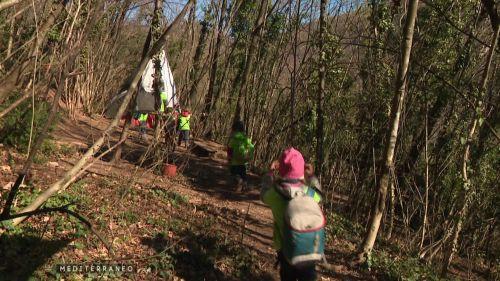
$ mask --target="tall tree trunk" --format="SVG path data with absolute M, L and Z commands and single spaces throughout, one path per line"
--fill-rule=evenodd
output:
M 200 35 L 193 60 L 193 67 L 190 72 L 190 77 L 189 82 L 192 83 L 189 92 L 189 103 L 191 107 L 193 105 L 193 101 L 197 95 L 197 91 L 198 85 L 200 78 L 200 72 L 202 64 L 202 59 L 204 51 L 206 46 L 208 35 L 209 28 L 208 27 L 209 23 L 206 20 L 207 16 L 205 16 L 205 20 L 201 21 L 201 28 Z
M 320 8 L 319 37 L 319 53 L 320 57 L 319 60 L 320 64 L 319 71 L 319 87 L 317 97 L 317 103 L 316 138 L 317 143 L 316 152 L 316 166 L 317 176 L 320 182 L 323 170 L 323 152 L 324 128 L 323 103 L 325 87 L 325 60 L 324 41 L 326 30 L 325 18 L 326 8 L 328 4 L 328 0 L 321 0 L 320 4 Z
M 418 4 L 419 0 L 409 0 L 408 10 L 403 35 L 404 36 L 401 47 L 401 58 L 396 79 L 396 91 L 392 103 L 391 110 L 390 125 L 386 139 L 385 162 L 382 174 L 377 185 L 377 193 L 370 219 L 367 233 L 361 247 L 361 252 L 358 256 L 361 261 L 365 260 L 367 256 L 372 251 L 378 232 L 385 207 L 388 186 L 390 178 L 390 172 L 393 167 L 393 159 L 398 133 L 400 117 L 402 108 L 406 93 L 406 85 L 409 61 L 411 52 L 415 22 L 417 16 Z
M 237 101 L 237 104 L 233 121 L 234 122 L 239 120 L 242 121 L 245 117 L 242 112 L 244 105 L 243 106 L 245 96 L 247 91 L 247 86 L 250 75 L 250 71 L 256 56 L 257 52 L 257 41 L 261 35 L 261 31 L 264 25 L 266 18 L 268 4 L 269 0 L 262 0 L 261 3 L 258 16 L 255 24 L 253 32 L 251 37 L 251 41 L 249 46 L 248 53 L 244 68 L 243 74 L 241 78 Z
M 386 233 L 386 239 L 389 240 L 392 238 L 393 231 L 394 229 L 395 209 L 395 183 L 394 172 L 392 172 L 391 175 L 392 179 L 390 180 L 389 189 L 389 198 L 388 202 L 389 204 L 388 209 L 389 207 L 388 214 L 388 227 Z
M 467 213 L 471 197 L 470 187 L 471 183 L 468 174 L 471 144 L 473 140 L 475 132 L 482 124 L 481 120 L 484 107 L 480 104 L 480 100 L 477 98 L 474 115 L 474 119 L 470 125 L 465 145 L 462 163 L 462 177 L 463 185 L 459 195 L 458 201 L 460 202 L 459 210 L 456 216 L 456 223 L 451 240 L 446 250 L 441 274 L 445 276 L 457 250 L 459 237 L 462 229 L 464 220 Z M 486 65 L 483 72 L 479 89 L 480 97 L 484 96 L 490 73 L 492 70 L 492 64 L 499 37 L 500 29 L 500 25 L 498 22 L 498 17 L 492 16 L 490 12 L 490 18 L 495 31 L 491 40 L 491 47 L 489 48 L 486 60 Z
M 424 244 L 426 233 L 427 224 L 428 218 L 429 193 L 429 168 L 428 145 L 428 105 L 426 100 L 426 105 L 425 128 L 425 145 L 424 149 L 425 163 L 425 183 L 424 206 L 424 212 L 422 226 L 422 231 L 420 244 L 419 247 L 421 251 L 422 249 Z
M 290 121 L 295 119 L 297 86 L 297 61 L 298 39 L 298 34 L 300 23 L 300 16 L 301 0 L 297 0 L 295 4 L 296 4 L 296 8 L 295 23 L 292 19 L 292 7 L 290 7 L 290 21 L 294 22 L 293 29 L 294 27 L 293 44 L 293 64 L 292 71 L 290 77 Z M 296 135 L 295 131 L 296 125 L 292 122 L 290 129 L 289 142 L 294 146 L 295 135 Z M 293 3 L 290 1 L 290 5 Z
M 205 98 L 204 104 L 203 115 L 208 116 L 212 108 L 213 99 L 214 93 L 214 88 L 216 80 L 218 67 L 218 63 L 221 46 L 222 42 L 223 34 L 222 35 L 223 30 L 226 8 L 227 10 L 227 0 L 222 0 L 220 7 L 220 13 L 218 22 L 218 26 L 216 32 L 216 42 L 213 56 L 212 57 L 212 62 L 211 66 L 209 82 L 207 94 Z M 204 132 L 208 123 L 208 118 L 202 127 Z
M 15 66 L 7 75 L 2 78 L 2 83 L 0 86 L 0 104 L 15 91 L 23 81 L 22 77 L 24 74 L 28 75 L 32 71 L 34 66 L 30 63 L 38 57 L 39 51 L 55 21 L 63 11 L 68 2 L 62 1 L 54 7 L 56 8 L 49 7 L 51 10 L 45 22 L 38 28 L 32 49 L 28 58 L 23 62 Z
M 151 26 L 152 28 L 152 37 L 154 42 L 158 41 L 161 36 L 161 19 L 163 16 L 163 0 L 155 0 L 154 12 Z M 162 80 L 161 73 L 161 67 L 160 52 L 159 52 L 153 56 L 154 68 L 154 80 L 153 87 L 154 95 L 156 99 L 158 105 L 162 103 L 160 96 L 160 84 Z M 157 114 L 155 122 L 154 139 L 155 144 L 160 141 L 161 132 L 164 128 L 164 122 L 162 114 Z M 168 85 L 164 85 L 165 87 Z
M 115 150 L 113 154 L 112 161 L 110 162 L 116 163 L 120 161 L 121 159 L 123 148 L 125 141 L 128 137 L 131 123 L 131 117 L 126 119 L 124 125 L 123 123 L 122 129 L 118 143 L 118 145 Z M 150 26 L 143 48 L 142 53 L 141 59 L 144 59 L 147 55 L 151 45 L 153 34 L 152 36 L 153 30 L 152 26 Z M 131 79 L 130 80 L 130 76 L 124 84 L 127 89 L 130 85 Z M 159 5 L 155 1 L 155 8 Z M 154 15 L 157 15 L 156 10 L 154 10 Z

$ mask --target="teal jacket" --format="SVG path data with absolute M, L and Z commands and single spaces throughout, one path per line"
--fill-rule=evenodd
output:
M 284 216 L 287 204 L 288 201 L 294 197 L 302 193 L 309 195 L 318 203 L 322 200 L 321 195 L 312 188 L 305 185 L 300 181 L 296 183 L 294 183 L 283 181 L 275 181 L 272 175 L 267 175 L 262 178 L 262 187 L 260 195 L 263 202 L 271 208 L 274 222 L 273 233 L 273 245 L 276 251 L 281 251 L 284 232 Z

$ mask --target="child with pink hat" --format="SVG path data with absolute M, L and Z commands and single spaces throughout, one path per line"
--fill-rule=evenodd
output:
M 318 203 L 321 199 L 320 194 L 306 185 L 305 172 L 305 168 L 306 164 L 302 155 L 297 149 L 292 147 L 285 149 L 278 161 L 272 162 L 269 173 L 262 178 L 261 200 L 272 209 L 274 225 L 273 234 L 273 245 L 278 254 L 278 262 L 280 266 L 280 274 L 281 280 L 316 280 L 317 276 L 315 266 L 311 265 L 306 267 L 296 267 L 290 264 L 284 257 L 282 251 L 284 236 L 285 211 L 288 201 L 297 196 L 308 194 L 312 194 L 313 199 Z M 278 171 L 279 177 L 273 174 Z

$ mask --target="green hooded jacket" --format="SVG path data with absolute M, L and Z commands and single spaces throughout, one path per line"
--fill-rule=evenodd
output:
M 235 132 L 231 137 L 228 146 L 231 152 L 230 159 L 230 163 L 232 166 L 239 165 L 245 165 L 253 154 L 254 150 L 254 144 L 252 144 L 251 139 L 247 137 L 244 133 L 240 132 Z

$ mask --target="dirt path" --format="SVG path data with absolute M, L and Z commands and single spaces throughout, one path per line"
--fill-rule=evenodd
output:
M 241 224 L 235 219 L 246 220 L 244 240 L 245 244 L 259 250 L 259 252 L 271 255 L 273 251 L 270 246 L 272 242 L 272 216 L 270 210 L 259 200 L 259 178 L 254 175 L 250 175 L 249 190 L 243 193 L 236 193 L 228 181 L 230 176 L 224 160 L 196 156 L 182 148 L 178 148 L 174 155 L 182 163 L 179 179 L 173 181 L 177 184 L 168 187 L 189 196 L 191 204 L 204 205 L 209 204 L 218 208 L 222 215 L 227 215 L 228 224 L 234 223 Z M 149 182 L 156 181 L 160 184 L 169 185 L 156 175 L 138 168 L 133 163 L 146 148 L 146 143 L 139 140 L 137 132 L 132 131 L 131 137 L 126 143 L 122 162 L 116 165 L 112 165 L 104 161 L 99 161 L 89 170 L 94 173 L 108 176 L 117 175 L 132 175 L 131 171 L 145 174 L 140 177 L 142 182 Z M 97 138 L 109 122 L 105 119 L 94 119 L 81 117 L 81 119 L 73 122 L 63 122 L 54 133 L 55 138 L 58 142 L 79 146 L 82 151 Z M 117 131 L 113 136 L 116 142 L 119 135 Z M 225 149 L 219 145 L 220 150 Z M 209 144 L 213 147 L 214 143 Z
M 181 148 L 176 150 L 175 157 L 181 163 L 178 177 L 171 180 L 163 178 L 149 171 L 139 168 L 136 164 L 140 156 L 146 149 L 147 144 L 140 139 L 137 132 L 133 131 L 124 148 L 123 159 L 118 165 L 112 165 L 105 161 L 99 161 L 88 171 L 92 174 L 118 178 L 128 177 L 141 179 L 136 183 L 145 185 L 153 183 L 166 189 L 170 189 L 189 197 L 189 202 L 201 211 L 209 213 L 216 217 L 223 231 L 232 236 L 240 239 L 241 243 L 256 253 L 264 261 L 262 266 L 270 271 L 271 275 L 277 278 L 276 270 L 274 270 L 275 254 L 272 248 L 272 218 L 270 210 L 259 200 L 259 178 L 254 175 L 250 175 L 249 190 L 242 193 L 233 192 L 233 187 L 228 181 L 230 177 L 224 160 L 206 157 L 200 157 Z M 99 136 L 108 123 L 106 119 L 93 119 L 81 116 L 77 121 L 63 121 L 53 134 L 56 141 L 67 145 L 77 146 L 82 152 Z M 327 254 L 327 258 L 334 266 L 327 270 L 321 270 L 321 280 L 368 280 L 373 279 L 348 268 L 345 258 L 349 252 L 334 251 L 330 249 Z M 220 151 L 224 151 L 223 147 L 214 143 L 204 143 Z M 73 161 L 67 161 L 61 165 L 65 169 L 69 168 Z M 118 130 L 111 136 L 116 142 L 119 136 Z M 335 247 L 330 244 L 329 248 Z

